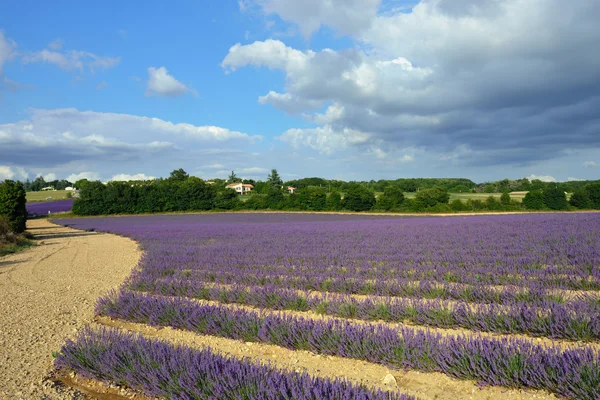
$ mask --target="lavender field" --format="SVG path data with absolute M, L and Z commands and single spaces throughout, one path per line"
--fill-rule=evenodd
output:
M 65 200 L 50 201 L 36 202 L 29 202 L 26 204 L 27 214 L 30 216 L 40 216 L 44 215 L 60 213 L 65 212 L 71 212 L 74 200 L 75 199 L 69 199 Z
M 78 229 L 115 233 L 137 240 L 144 252 L 140 265 L 118 291 L 107 294 L 97 302 L 97 315 L 155 326 L 168 326 L 205 335 L 277 345 L 288 349 L 366 361 L 391 368 L 443 373 L 454 378 L 473 380 L 485 385 L 541 390 L 572 399 L 600 399 L 600 213 L 476 216 L 444 218 L 394 218 L 379 216 L 287 214 L 225 214 L 113 217 L 86 219 L 62 219 L 55 222 Z M 235 375 L 244 374 L 238 389 L 203 371 L 207 364 L 224 362 L 209 351 L 197 353 L 140 337 L 115 332 L 90 330 L 64 346 L 56 365 L 97 379 L 124 384 L 158 397 L 184 393 L 190 398 L 232 397 L 239 398 L 389 398 L 367 387 L 345 385 L 339 380 L 311 381 L 309 376 L 269 369 L 272 379 L 258 386 L 254 380 L 262 367 L 244 362 L 221 367 Z M 166 367 L 183 358 L 193 366 L 185 385 L 176 379 L 181 374 Z M 120 351 L 139 352 L 124 364 L 116 362 L 113 355 Z M 153 372 L 141 368 L 138 364 L 159 368 Z M 398 392 L 390 398 L 403 398 L 401 384 Z M 314 392 L 303 391 L 306 385 L 316 387 Z M 280 383 L 280 395 L 272 395 Z

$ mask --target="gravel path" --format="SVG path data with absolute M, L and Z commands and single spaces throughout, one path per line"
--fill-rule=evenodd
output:
M 65 339 L 93 320 L 95 300 L 109 289 L 118 286 L 138 263 L 141 253 L 132 240 L 114 235 L 79 231 L 55 225 L 44 219 L 27 221 L 28 230 L 36 236 L 38 245 L 19 253 L 0 258 L 0 399 L 22 399 L 61 398 L 42 380 L 51 370 L 53 360 L 52 353 L 59 350 Z

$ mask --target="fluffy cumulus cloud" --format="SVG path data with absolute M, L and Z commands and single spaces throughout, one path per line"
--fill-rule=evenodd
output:
M 268 14 L 276 14 L 286 21 L 296 24 L 305 37 L 309 37 L 323 25 L 328 25 L 345 34 L 354 34 L 369 28 L 374 21 L 380 4 L 380 0 L 306 0 L 302 1 L 288 0 L 256 0 L 255 4 L 261 7 Z M 240 8 L 248 6 L 248 2 L 240 3 Z
M 146 96 L 157 95 L 172 97 L 176 97 L 191 91 L 191 89 L 170 75 L 165 67 L 156 68 L 151 66 L 148 70 L 148 76 Z
M 69 174 L 66 178 L 67 181 L 74 183 L 80 180 L 85 179 L 89 180 L 90 181 L 100 180 L 100 175 L 95 172 L 91 172 L 87 171 L 89 172 L 84 172 Z
M 116 175 L 127 171 L 122 168 L 137 169 L 141 162 L 150 164 L 164 176 L 169 172 L 162 169 L 193 165 L 198 160 L 218 162 L 233 157 L 230 148 L 249 148 L 261 141 L 262 137 L 215 126 L 200 126 L 135 115 L 84 111 L 72 109 L 38 110 L 33 108 L 28 119 L 11 123 L 0 124 L 0 157 L 5 165 L 11 168 L 25 168 L 31 171 L 41 171 L 45 174 L 54 172 L 60 179 L 71 173 L 78 175 L 72 179 L 78 178 L 80 171 L 102 171 L 101 175 L 92 175 L 107 180 L 112 176 L 114 180 L 125 175 Z M 142 178 L 149 178 L 149 175 L 133 175 Z M 120 170 L 114 171 L 118 166 Z
M 243 3 L 257 5 L 268 15 L 275 15 L 298 26 L 303 34 L 308 35 L 325 25 L 341 34 L 351 35 L 358 45 L 345 49 L 298 49 L 273 39 L 232 46 L 222 61 L 222 67 L 229 73 L 248 66 L 281 70 L 285 75 L 284 91 L 268 87 L 258 101 L 290 113 L 301 114 L 317 127 L 290 129 L 279 137 L 296 148 L 304 147 L 327 154 L 351 149 L 369 151 L 380 159 L 391 153 L 398 158 L 405 148 L 425 149 L 441 162 L 472 166 L 531 165 L 600 146 L 600 120 L 596 117 L 600 104 L 600 52 L 595 51 L 600 38 L 597 22 L 600 18 L 600 3 L 581 0 L 565 3 L 558 0 L 535 1 L 525 0 L 423 0 L 409 10 L 394 9 L 392 2 L 366 1 L 320 1 L 312 7 L 301 7 L 293 0 L 257 0 Z
M 143 181 L 156 179 L 156 177 L 152 176 L 148 176 L 142 173 L 137 174 L 133 175 L 129 174 L 124 174 L 123 173 L 115 175 L 109 180 L 114 181 Z
M 527 179 L 531 180 L 529 181 L 535 180 L 539 180 L 543 182 L 557 182 L 557 181 L 553 176 L 545 175 L 538 175 L 532 174 L 528 176 L 527 175 Z M 569 180 L 572 180 L 570 177 Z

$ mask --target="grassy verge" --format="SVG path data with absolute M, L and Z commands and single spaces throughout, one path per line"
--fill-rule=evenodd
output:
M 28 234 L 23 235 L 18 235 L 14 237 L 7 241 L 6 238 L 0 238 L 0 257 L 3 256 L 16 253 L 17 252 L 28 248 L 34 245 L 34 243 L 31 239 L 32 237 Z

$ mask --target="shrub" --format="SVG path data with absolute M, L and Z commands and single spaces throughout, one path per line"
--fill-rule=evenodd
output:
M 508 191 L 504 191 L 501 196 L 500 199 L 500 203 L 505 206 L 510 205 L 511 201 L 511 199 L 510 195 Z
M 564 191 L 555 186 L 553 187 L 548 187 L 544 190 L 543 194 L 544 198 L 544 203 L 549 209 L 554 210 L 564 210 L 568 208 L 568 203 Z
M 575 191 L 571 197 L 569 201 L 570 205 L 579 209 L 586 209 L 592 206 L 588 193 L 585 189 L 580 189 Z
M 523 199 L 523 203 L 527 209 L 532 210 L 540 210 L 544 208 L 544 197 L 543 193 L 539 190 L 535 190 L 527 193 Z
M 446 189 L 439 187 L 432 187 L 434 188 L 425 189 L 418 192 L 416 196 L 416 203 L 420 209 L 424 209 L 435 206 L 438 204 L 447 204 L 450 197 Z
M 297 206 L 304 210 L 308 210 L 321 211 L 325 209 L 327 205 L 327 195 L 325 189 L 318 187 L 312 186 L 308 186 L 308 187 L 298 190 L 297 201 Z
M 456 199 L 450 203 L 450 208 L 454 211 L 460 212 L 461 211 L 465 211 L 468 209 L 466 204 L 461 201 L 462 200 Z
M 485 205 L 488 210 L 493 211 L 498 211 L 503 209 L 502 204 L 496 197 L 492 196 L 488 196 L 488 197 L 485 202 Z
M 26 193 L 22 183 L 18 181 L 6 180 L 0 184 L 0 215 L 7 217 L 9 226 L 12 232 L 17 233 L 21 233 L 25 231 L 27 214 L 26 207 Z
M 217 193 L 214 205 L 215 205 L 215 208 L 225 210 L 230 210 L 238 208 L 240 206 L 240 202 L 237 194 L 234 190 L 230 189 L 225 189 Z
M 342 204 L 343 208 L 352 211 L 367 211 L 371 209 L 374 205 L 376 200 L 373 192 L 366 188 L 362 186 L 357 184 L 352 184 L 347 190 L 343 199 Z
M 594 183 L 585 186 L 585 189 L 590 200 L 591 206 L 592 208 L 596 209 L 600 209 L 600 183 Z
M 326 201 L 326 209 L 330 211 L 338 211 L 342 209 L 342 201 L 340 193 L 336 191 L 333 191 L 327 196 Z
M 384 189 L 384 193 L 378 198 L 376 203 L 375 208 L 379 210 L 390 211 L 398 209 L 404 200 L 404 196 L 403 192 L 399 186 L 388 186 Z

